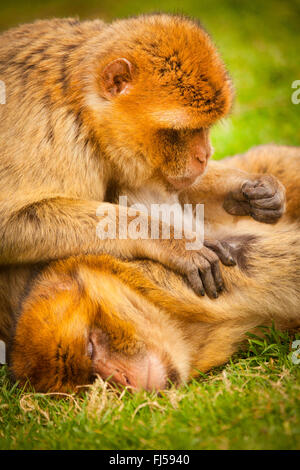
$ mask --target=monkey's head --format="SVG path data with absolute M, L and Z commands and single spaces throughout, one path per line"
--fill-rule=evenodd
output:
M 183 17 L 167 15 L 153 15 L 117 21 L 103 30 L 101 43 L 106 51 L 93 58 L 92 66 L 96 71 L 90 76 L 85 99 L 95 131 L 104 152 L 118 171 L 130 185 L 137 185 L 154 176 L 178 189 L 189 186 L 204 172 L 211 150 L 209 131 L 213 124 L 229 112 L 232 102 L 232 87 L 225 68 L 208 34 L 194 21 Z
M 110 257 L 98 257 L 96 262 L 90 256 L 74 275 L 74 259 L 63 263 L 69 267 L 62 276 L 59 262 L 55 264 L 55 269 L 46 270 L 38 281 L 24 303 L 9 350 L 9 364 L 13 375 L 23 386 L 27 381 L 38 391 L 62 392 L 75 390 L 77 386 L 91 384 L 97 375 L 121 386 L 128 386 L 133 389 L 160 390 L 166 388 L 171 382 L 176 384 L 187 379 L 189 366 L 187 358 L 188 350 L 180 333 L 164 315 L 149 303 L 135 294 L 114 276 L 99 267 L 99 260 L 105 268 Z

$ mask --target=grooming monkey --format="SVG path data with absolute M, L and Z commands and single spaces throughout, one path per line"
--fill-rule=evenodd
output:
M 219 214 L 249 215 L 260 222 L 275 223 L 284 212 L 284 188 L 273 176 L 252 174 L 232 167 L 228 172 L 217 162 L 207 163 L 211 153 L 209 134 L 210 127 L 229 112 L 232 101 L 231 84 L 224 66 L 208 34 L 194 21 L 183 17 L 166 15 L 149 15 L 107 24 L 97 20 L 81 22 L 72 19 L 41 21 L 5 32 L 0 37 L 0 79 L 6 83 L 6 105 L 0 106 L 1 141 L 0 160 L 0 265 L 19 265 L 26 271 L 26 266 L 82 254 L 109 254 L 126 259 L 146 258 L 159 262 L 178 273 L 185 275 L 196 293 L 216 298 L 223 287 L 218 259 L 228 265 L 233 263 L 226 243 L 221 243 L 207 227 L 204 245 L 198 252 L 185 251 L 186 240 L 165 240 L 99 239 L 95 233 L 99 218 L 95 214 L 102 202 L 116 204 L 119 195 L 130 194 L 132 199 L 156 203 L 194 200 L 195 193 L 197 202 L 217 201 Z
M 96 255 L 81 256 L 53 262 L 33 274 L 30 268 L 26 271 L 24 267 L 12 267 L 2 272 L 0 285 L 6 302 L 6 324 L 3 315 L 0 330 L 9 345 L 9 363 L 13 375 L 23 386 L 28 379 L 37 391 L 70 391 L 81 385 L 91 383 L 96 374 L 115 383 L 135 389 L 159 390 L 167 387 L 170 382 L 178 384 L 227 361 L 250 330 L 254 331 L 260 325 L 271 325 L 274 320 L 277 328 L 286 329 L 300 327 L 300 273 L 299 200 L 300 148 L 265 146 L 250 151 L 246 154 L 225 160 L 224 168 L 242 168 L 249 172 L 270 171 L 281 179 L 287 189 L 287 211 L 276 226 L 260 224 L 249 218 L 233 217 L 221 226 L 215 216 L 211 221 L 220 241 L 227 244 L 236 263 L 234 267 L 221 266 L 225 286 L 223 295 L 214 300 L 197 296 L 185 278 L 156 262 L 148 260 L 124 261 L 108 255 Z M 229 201 L 233 209 L 232 196 Z

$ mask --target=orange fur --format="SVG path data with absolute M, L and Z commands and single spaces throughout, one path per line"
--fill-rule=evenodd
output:
M 0 108 L 1 135 L 0 166 L 0 233 L 1 237 L 0 264 L 20 264 L 45 262 L 81 254 L 97 254 L 108 253 L 130 259 L 142 256 L 159 261 L 179 272 L 183 271 L 184 242 L 177 241 L 145 240 L 100 239 L 95 231 L 101 217 L 96 215 L 97 209 L 107 203 L 118 203 L 118 195 L 154 186 L 156 191 L 168 197 L 178 194 L 167 178 L 194 178 L 204 170 L 210 151 L 208 128 L 228 113 L 232 100 L 231 84 L 224 65 L 209 36 L 194 20 L 183 17 L 163 14 L 141 16 L 107 24 L 99 20 L 82 22 L 72 19 L 53 19 L 20 26 L 0 35 L 0 77 L 6 84 L 6 105 Z M 112 79 L 129 81 L 130 93 L 116 93 L 112 96 L 107 88 L 107 72 L 115 61 L 130 64 L 125 78 L 117 75 Z M 169 256 L 173 247 L 178 253 L 178 260 Z M 216 262 L 216 254 L 209 255 Z
M 84 353 L 91 328 L 96 327 L 104 330 L 113 355 L 133 362 L 141 360 L 152 350 L 161 359 L 167 373 L 180 381 L 189 378 L 195 363 L 205 369 L 226 359 L 242 335 L 249 315 L 258 320 L 252 301 L 254 286 L 265 294 L 266 290 L 239 269 L 223 268 L 226 295 L 214 302 L 207 298 L 199 299 L 179 274 L 188 276 L 192 268 L 203 275 L 210 269 L 216 269 L 217 255 L 205 246 L 199 254 L 198 264 L 193 264 L 185 249 L 185 240 L 175 240 L 171 232 L 171 240 L 100 240 L 95 233 L 99 218 L 95 213 L 101 203 L 116 203 L 120 194 L 127 194 L 130 202 L 207 202 L 210 241 L 230 234 L 230 229 L 218 232 L 218 222 L 237 220 L 225 212 L 223 203 L 229 193 L 240 191 L 243 184 L 258 178 L 238 168 L 211 163 L 193 187 L 179 194 L 169 179 L 190 181 L 192 170 L 201 175 L 210 156 L 209 127 L 228 113 L 232 102 L 232 89 L 225 67 L 207 33 L 193 20 L 173 15 L 150 15 L 106 24 L 100 21 L 79 22 L 72 19 L 41 21 L 5 32 L 0 37 L 0 79 L 6 83 L 7 104 L 0 107 L 1 137 L 0 176 L 0 337 L 10 343 L 12 370 L 23 383 L 28 376 L 37 389 L 61 390 L 89 380 L 92 363 Z M 232 310 L 242 319 L 234 340 L 229 333 L 226 352 L 213 354 L 209 349 L 223 322 L 230 325 Z M 129 85 L 129 92 L 110 95 L 106 72 L 116 60 L 126 65 L 120 80 Z M 282 212 L 285 192 L 274 177 L 272 184 Z M 253 225 L 254 232 L 261 229 L 273 247 L 270 229 Z M 239 310 L 240 297 L 249 291 L 247 303 Z M 287 228 L 286 242 L 294 238 L 295 228 Z M 117 260 L 144 258 L 144 264 Z M 197 362 L 200 351 L 204 351 L 202 365 Z M 196 324 L 197 334 L 191 342 Z M 294 186 L 292 197 L 297 198 Z M 263 261 L 257 253 L 258 263 Z M 293 282 L 288 288 L 293 292 Z
M 88 338 L 94 328 L 100 328 L 108 337 L 109 346 L 115 355 L 125 361 L 141 361 L 145 354 L 155 352 L 177 383 L 225 362 L 236 349 L 248 331 L 254 331 L 260 324 L 269 325 L 274 321 L 277 327 L 281 329 L 299 327 L 300 292 L 299 287 L 300 257 L 299 224 L 298 217 L 292 221 L 291 214 L 277 224 L 277 229 L 247 220 L 241 220 L 233 226 L 229 224 L 222 228 L 222 237 L 231 241 L 237 266 L 233 268 L 222 267 L 225 283 L 225 293 L 217 300 L 198 297 L 182 278 L 158 263 L 147 261 L 122 261 L 107 255 L 71 258 L 51 264 L 40 273 L 23 303 L 11 349 L 11 366 L 15 377 L 23 383 L 28 377 L 37 390 L 69 390 L 84 382 L 94 373 L 92 362 L 87 359 L 87 348 Z M 276 161 L 277 147 L 268 147 L 269 152 L 273 152 Z M 299 187 L 287 194 L 299 196 Z M 65 359 L 62 365 L 59 347 L 64 351 Z M 251 163 L 254 167 L 257 163 L 254 157 Z
M 0 165 L 0 265 L 12 265 L 40 263 L 82 254 L 108 254 L 129 259 L 141 257 L 158 261 L 191 279 L 190 272 L 203 274 L 218 262 L 218 257 L 211 247 L 204 246 L 193 259 L 185 250 L 186 240 L 175 240 L 172 235 L 169 240 L 121 240 L 117 234 L 115 239 L 100 239 L 97 235 L 97 226 L 102 216 L 97 216 L 97 208 L 107 209 L 107 204 L 118 204 L 118 196 L 130 194 L 134 200 L 150 201 L 144 192 L 152 193 L 152 202 L 178 202 L 179 192 L 203 173 L 210 155 L 209 127 L 228 113 L 232 102 L 231 84 L 224 65 L 209 36 L 194 20 L 183 17 L 163 14 L 142 16 L 106 24 L 98 20 L 82 22 L 72 19 L 54 19 L 21 26 L 0 35 L 0 77 L 6 84 L 6 105 L 0 107 L 1 136 Z M 236 191 L 248 180 L 253 180 L 253 176 L 232 168 L 229 186 L 228 172 L 222 177 L 222 165 L 210 164 L 204 178 L 198 178 L 208 194 L 221 199 L 220 187 Z M 203 287 L 210 296 L 217 296 L 217 286 L 207 280 Z M 193 285 L 196 291 L 202 290 L 199 275 Z M 218 241 L 208 234 L 209 243 Z

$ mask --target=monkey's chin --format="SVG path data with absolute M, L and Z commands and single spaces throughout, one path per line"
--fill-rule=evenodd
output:
M 197 176 L 191 177 L 166 177 L 167 182 L 171 185 L 171 187 L 178 191 L 183 190 L 193 185 L 199 176 L 198 174 Z

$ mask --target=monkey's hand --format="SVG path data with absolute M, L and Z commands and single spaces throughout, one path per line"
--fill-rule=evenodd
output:
M 217 298 L 219 293 L 222 291 L 224 286 L 219 263 L 220 259 L 224 265 L 231 266 L 236 264 L 230 252 L 230 246 L 225 242 L 221 242 L 213 240 L 205 240 L 203 248 L 197 251 L 186 250 L 185 246 L 184 240 L 172 240 L 171 257 L 163 262 L 181 274 L 185 275 L 196 294 L 204 296 L 206 292 L 209 297 L 213 298 Z M 170 253 L 167 249 L 165 252 Z
M 259 175 L 254 179 L 245 180 L 238 190 L 230 192 L 223 202 L 223 207 L 229 214 L 239 216 L 248 215 L 260 222 L 271 224 L 273 224 L 277 222 L 283 214 L 285 210 L 285 188 L 276 178 L 271 175 Z

